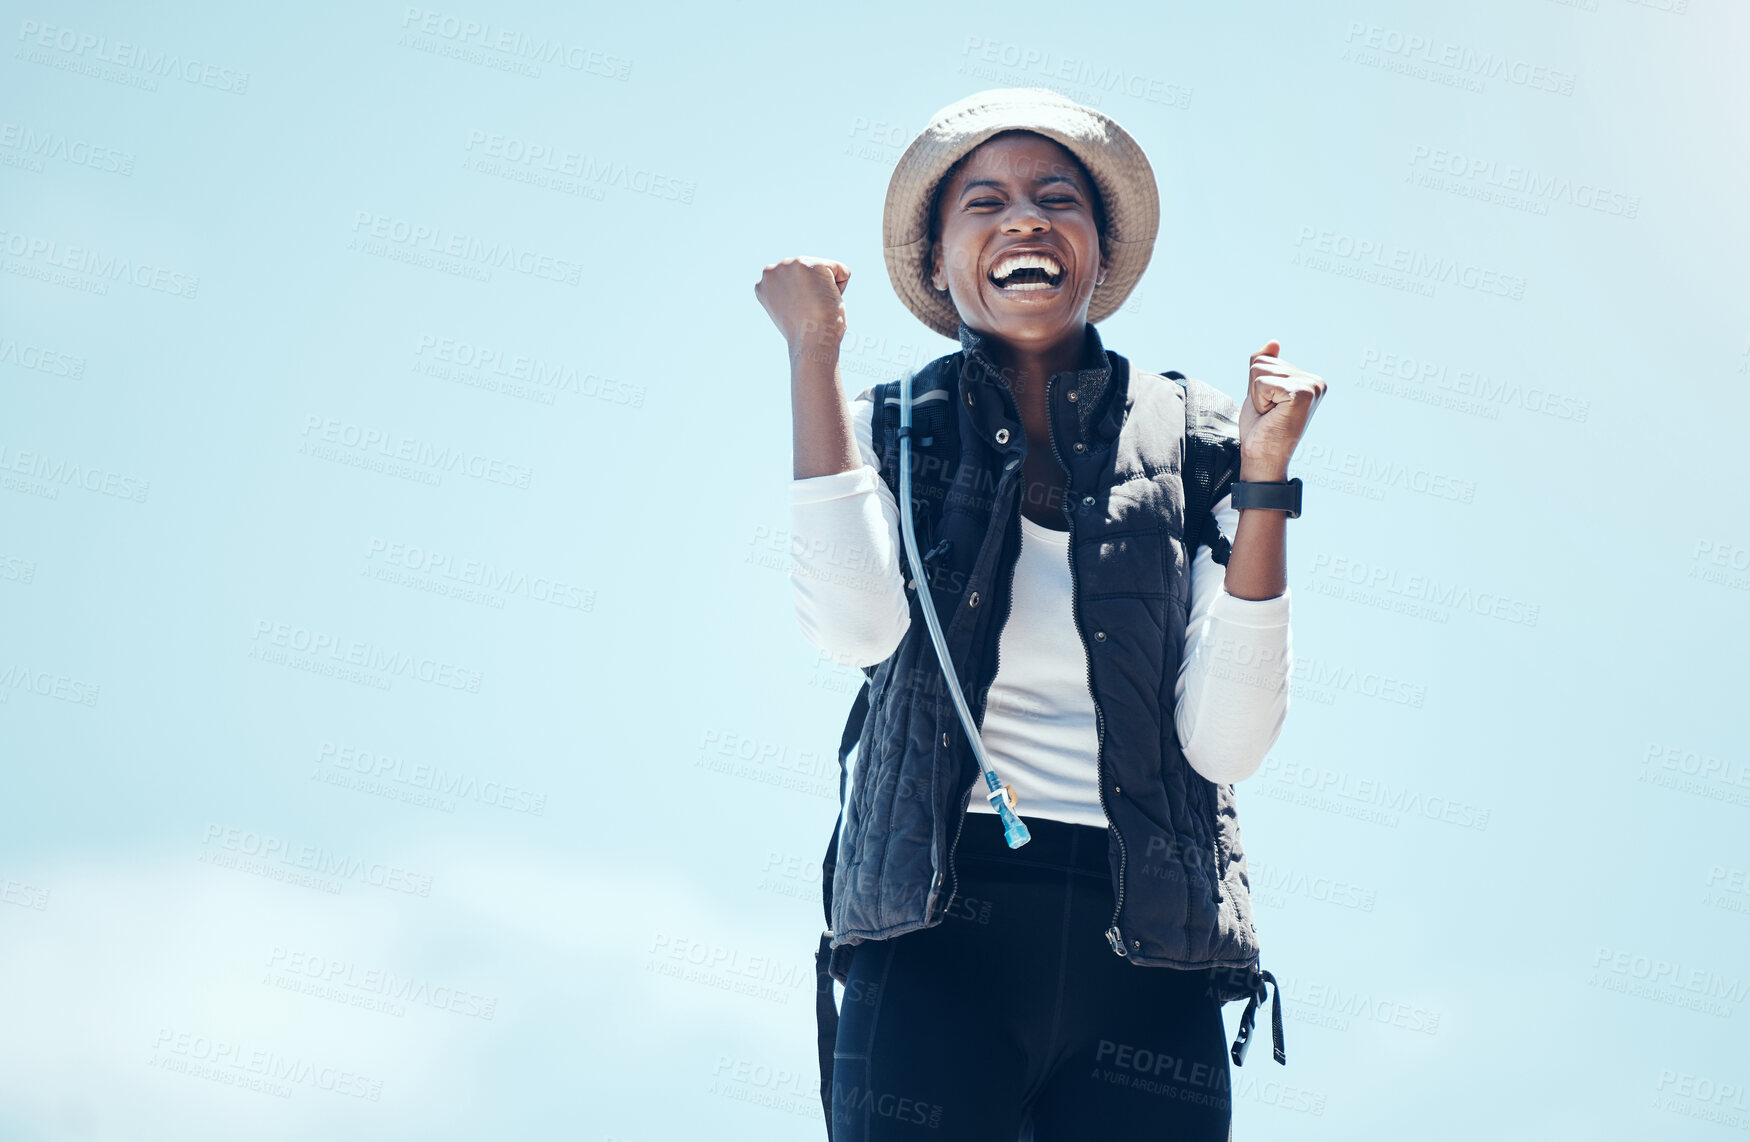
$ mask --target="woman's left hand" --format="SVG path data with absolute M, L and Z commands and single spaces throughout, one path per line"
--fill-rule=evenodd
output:
M 1278 482 L 1286 480 L 1289 460 L 1328 384 L 1323 378 L 1291 365 L 1280 358 L 1280 342 L 1271 340 L 1251 358 L 1247 397 L 1241 404 L 1238 426 L 1241 455 L 1241 480 Z

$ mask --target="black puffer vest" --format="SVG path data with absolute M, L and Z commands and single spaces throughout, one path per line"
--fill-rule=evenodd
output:
M 1046 391 L 1052 449 L 1064 471 L 1075 620 L 1083 639 L 1097 720 L 1099 796 L 1107 817 L 1116 909 L 1105 934 L 1115 953 L 1140 966 L 1211 970 L 1211 990 L 1221 1002 L 1249 999 L 1233 1054 L 1241 1063 L 1269 972 L 1262 972 L 1233 788 L 1206 780 L 1187 763 L 1177 739 L 1174 690 L 1189 616 L 1192 544 L 1187 544 L 1187 474 L 1203 482 L 1202 514 L 1188 533 L 1200 539 L 1213 531 L 1208 493 L 1238 474 L 1237 403 L 1203 382 L 1144 373 L 1104 345 L 1089 323 L 1082 369 L 1053 376 Z M 960 325 L 961 351 L 929 362 L 912 379 L 912 502 L 923 575 L 904 558 L 913 621 L 895 653 L 867 673 L 841 744 L 841 768 L 854 744 L 857 760 L 841 778 L 841 820 L 822 866 L 826 924 L 817 955 L 823 1099 L 830 1120 L 831 1038 L 837 1034 L 831 980 L 845 981 L 851 946 L 939 924 L 957 892 L 954 852 L 979 770 L 948 691 L 915 591 L 929 588 L 966 699 L 981 727 L 1020 548 L 1020 502 L 1026 435 L 1013 395 L 990 354 L 988 338 Z M 886 484 L 899 496 L 898 382 L 877 386 L 873 440 Z M 1272 1010 L 1274 1056 L 1284 1063 L 1278 996 Z

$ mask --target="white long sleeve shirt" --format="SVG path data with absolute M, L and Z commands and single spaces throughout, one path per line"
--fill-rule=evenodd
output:
M 1068 532 L 1047 528 L 1023 516 L 1010 615 L 999 636 L 998 670 L 986 705 L 981 736 L 999 778 L 1016 790 L 1018 814 L 1107 828 L 1096 785 L 1097 730 L 1085 651 L 1073 619 Z M 874 464 L 872 390 L 865 390 L 850 405 L 862 466 L 840 473 L 791 481 L 791 579 L 797 621 L 807 642 L 842 663 L 858 667 L 883 662 L 896 649 L 910 625 L 897 502 Z M 1255 773 L 1285 724 L 1292 667 L 1289 592 L 1264 600 L 1241 599 L 1225 591 L 1225 570 L 1203 546 L 1192 564 L 1192 597 L 1184 651 L 1175 684 L 1175 724 L 1186 759 L 1203 776 L 1215 782 L 1234 783 Z M 1226 496 L 1214 508 L 1224 535 L 1234 536 L 1239 514 Z M 982 777 L 976 778 L 968 810 L 992 813 Z

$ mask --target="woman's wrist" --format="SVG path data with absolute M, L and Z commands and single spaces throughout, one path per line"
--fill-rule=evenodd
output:
M 788 341 L 789 355 L 793 368 L 805 363 L 809 363 L 831 367 L 837 365 L 844 332 L 841 327 L 808 321 L 804 323 L 804 331 Z
M 791 357 L 791 387 L 793 404 L 799 400 L 811 406 L 833 405 L 836 413 L 836 394 L 832 391 L 842 388 L 838 357 L 818 349 Z
M 1288 464 L 1286 458 L 1254 457 L 1242 454 L 1238 479 L 1242 481 L 1253 482 L 1285 482 L 1288 478 L 1287 472 Z

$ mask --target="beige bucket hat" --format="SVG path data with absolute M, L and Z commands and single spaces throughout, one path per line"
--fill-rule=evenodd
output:
M 956 161 L 990 137 L 1007 130 L 1028 130 L 1055 140 L 1077 157 L 1091 174 L 1104 204 L 1108 261 L 1105 281 L 1093 290 L 1087 320 L 1097 323 L 1117 311 L 1143 274 L 1151 257 L 1159 226 L 1159 195 L 1152 167 L 1138 142 L 1110 117 L 1045 88 L 1008 88 L 980 91 L 938 111 L 898 160 L 889 184 L 883 216 L 883 247 L 888 274 L 901 301 L 928 326 L 953 340 L 961 321 L 948 293 L 934 289 L 929 279 L 930 203 L 938 182 Z

